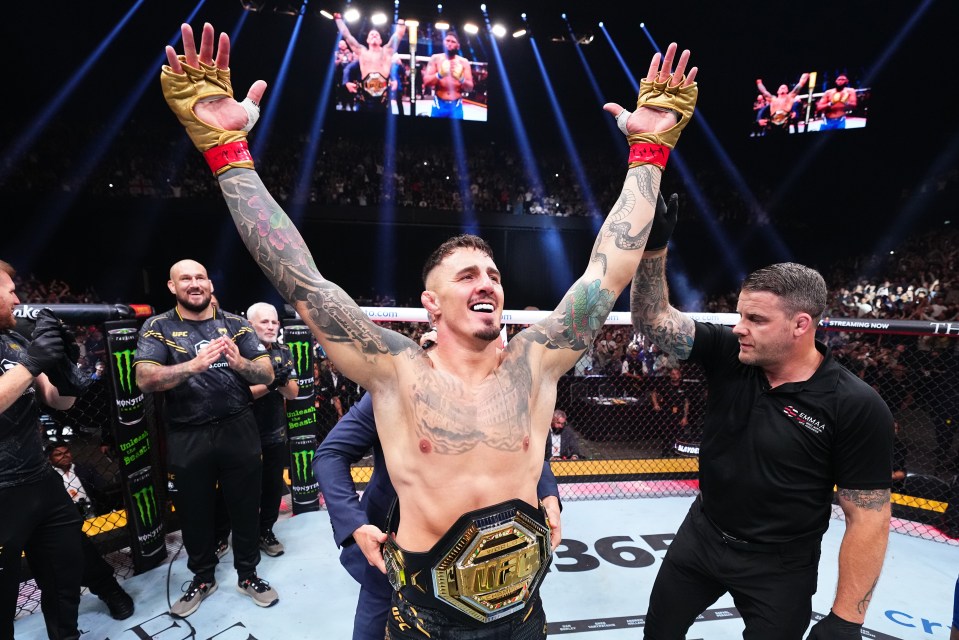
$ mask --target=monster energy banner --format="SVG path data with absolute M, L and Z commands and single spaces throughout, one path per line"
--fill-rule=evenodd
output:
M 284 327 L 283 342 L 290 349 L 295 367 L 300 392 L 298 398 L 287 400 L 286 405 L 291 457 L 290 472 L 292 500 L 292 512 L 296 514 L 319 510 L 318 485 L 313 473 L 311 464 L 317 443 L 317 419 L 314 401 L 315 396 L 313 338 L 307 326 L 300 324 L 292 324 Z
M 144 420 L 144 396 L 137 386 L 132 362 L 139 334 L 132 321 L 105 322 L 107 339 L 108 367 L 114 393 L 116 422 L 114 428 L 119 469 L 122 482 L 135 571 L 140 573 L 156 566 L 166 557 L 163 522 L 156 491 L 157 483 L 152 462 L 154 455 L 154 432 L 150 429 L 148 420 Z
M 152 468 L 148 465 L 128 475 L 127 484 L 129 495 L 127 510 L 128 524 L 133 523 L 132 531 L 135 535 L 136 543 L 130 545 L 134 551 L 134 562 L 137 563 L 137 555 L 141 556 L 141 562 L 151 568 L 166 557 L 163 522 L 159 508 Z

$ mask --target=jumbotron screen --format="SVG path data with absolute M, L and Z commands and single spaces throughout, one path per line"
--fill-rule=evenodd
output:
M 857 129 L 865 127 L 868 120 L 868 111 L 871 92 L 869 88 L 861 86 L 856 75 L 839 70 L 823 72 L 811 71 L 797 73 L 793 76 L 764 79 L 757 76 L 755 97 L 753 103 L 753 119 L 750 137 L 779 137 L 788 135 Z
M 396 28 L 358 28 L 353 35 L 353 26 L 347 25 L 350 35 L 341 34 L 335 54 L 334 83 L 336 110 L 363 113 L 390 113 L 397 115 L 436 118 L 450 118 L 487 122 L 487 91 L 489 84 L 489 66 L 485 56 L 488 47 L 479 34 L 457 33 L 451 30 L 437 30 L 431 25 L 407 26 L 401 38 Z

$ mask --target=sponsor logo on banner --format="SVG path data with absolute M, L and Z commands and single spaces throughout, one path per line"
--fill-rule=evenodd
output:
M 137 539 L 143 556 L 148 557 L 165 550 L 162 529 L 162 525 L 150 465 L 131 473 L 128 479 L 131 500 L 134 511 L 133 518 L 137 535 Z
M 108 346 L 113 362 L 113 378 L 118 421 L 125 425 L 133 425 L 139 423 L 143 417 L 143 409 L 144 396 L 140 391 L 136 384 L 133 365 L 135 354 L 135 349 L 138 333 L 136 329 L 128 328 L 108 330 Z
M 299 505 L 309 505 L 315 509 L 319 508 L 318 494 L 319 490 L 319 485 L 313 474 L 312 463 L 315 454 L 316 440 L 315 434 L 290 437 L 291 461 L 291 490 L 293 501 L 294 514 L 296 513 Z

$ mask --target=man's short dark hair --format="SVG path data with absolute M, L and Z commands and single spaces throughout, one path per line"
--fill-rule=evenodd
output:
M 801 312 L 807 313 L 817 322 L 821 319 L 827 303 L 828 293 L 826 283 L 818 271 L 800 264 L 787 262 L 775 264 L 756 270 L 746 277 L 742 286 L 742 291 L 768 292 L 778 296 L 783 302 L 784 311 L 789 315 Z
M 490 259 L 495 260 L 492 249 L 486 241 L 478 236 L 470 234 L 462 234 L 453 237 L 447 240 L 434 250 L 424 265 L 422 273 L 423 284 L 425 289 L 428 276 L 443 260 L 454 252 L 459 249 L 475 249 L 487 255 Z

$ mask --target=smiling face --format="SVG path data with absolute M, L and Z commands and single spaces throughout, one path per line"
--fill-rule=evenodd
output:
M 426 282 L 427 290 L 423 295 L 424 304 L 432 315 L 438 328 L 443 327 L 448 332 L 465 335 L 486 342 L 491 342 L 499 338 L 504 297 L 500 273 L 491 257 L 477 248 L 458 248 L 444 258 L 430 271 Z
M 171 268 L 168 288 L 176 297 L 178 305 L 194 313 L 200 313 L 204 311 L 210 306 L 214 287 L 208 277 L 206 269 L 199 263 L 192 260 L 184 260 L 174 264 Z
M 793 332 L 795 318 L 785 312 L 778 296 L 768 291 L 744 291 L 740 293 L 737 310 L 742 317 L 732 330 L 739 339 L 740 345 L 739 360 L 744 364 L 767 368 L 778 366 L 789 357 L 794 343 Z

